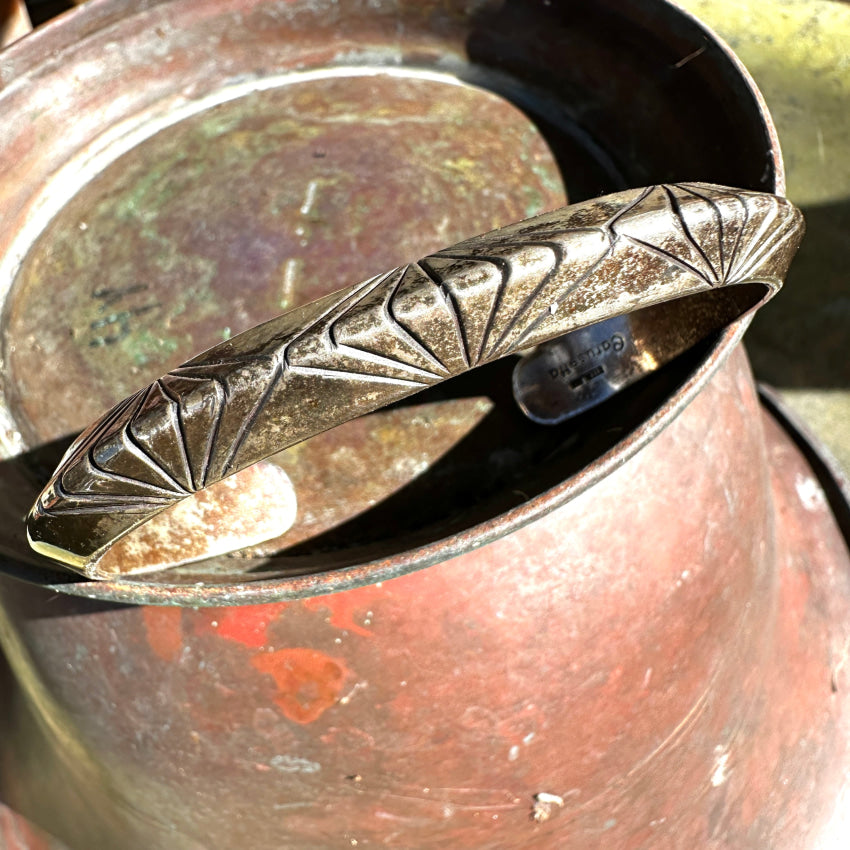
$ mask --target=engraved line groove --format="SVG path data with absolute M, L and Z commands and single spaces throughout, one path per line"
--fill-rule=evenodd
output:
M 264 390 L 248 413 L 243 419 L 223 459 L 221 467 L 222 477 L 226 476 L 232 465 L 238 451 L 242 446 L 247 435 L 261 414 L 271 396 L 277 387 L 284 368 L 283 364 L 279 363 Z
M 530 247 L 540 247 L 547 248 L 554 253 L 554 263 L 539 282 L 526 297 L 519 308 L 510 319 L 497 339 L 489 348 L 487 355 L 490 359 L 522 320 L 530 311 L 530 306 L 561 269 L 566 257 L 564 247 L 555 242 L 545 241 L 530 241 L 524 244 Z M 568 288 L 563 294 L 559 294 L 559 301 L 567 295 L 572 289 Z M 522 333 L 521 338 L 527 335 Z
M 182 416 L 182 410 L 179 398 L 176 398 L 162 380 L 158 378 L 157 383 L 163 396 L 171 402 L 169 406 L 169 415 L 171 419 L 183 469 L 183 474 L 186 481 L 192 484 L 193 479 L 188 452 L 187 439 Z
M 425 276 L 433 282 L 441 294 L 452 317 L 457 333 L 460 351 L 465 368 L 470 368 L 471 363 L 468 342 L 465 335 L 465 330 L 460 318 L 459 308 L 453 295 L 437 273 L 428 263 L 428 258 L 422 258 L 417 264 Z
M 721 281 L 721 276 L 703 249 L 698 243 L 691 231 L 688 225 L 678 198 L 675 195 L 670 186 L 665 185 L 664 189 L 671 207 L 672 213 L 679 221 L 686 238 L 706 264 L 716 282 Z
M 672 264 L 693 275 L 704 281 L 707 285 L 712 286 L 713 282 L 706 278 L 704 274 L 684 260 L 674 254 L 659 246 L 653 245 L 633 236 L 626 234 L 619 234 L 621 238 L 625 239 L 633 244 L 640 246 L 651 252 L 656 254 Z
M 406 266 L 398 277 L 389 296 L 385 302 L 385 308 L 388 320 L 392 322 L 404 336 L 412 347 L 433 364 L 436 369 L 444 371 L 445 375 L 450 375 L 450 370 L 424 342 L 396 316 L 395 311 L 394 300 L 406 272 L 410 266 Z
M 701 193 L 688 184 L 677 184 L 681 190 L 707 203 L 711 207 L 718 233 L 718 246 L 720 270 L 720 279 L 725 281 L 727 271 L 724 248 L 725 235 L 722 211 L 716 201 L 709 196 Z

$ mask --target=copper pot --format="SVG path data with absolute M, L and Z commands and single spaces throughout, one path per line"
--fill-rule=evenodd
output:
M 816 847 L 834 835 L 845 783 L 848 719 L 842 681 L 849 593 L 845 542 L 830 506 L 841 506 L 789 437 L 787 426 L 760 404 L 739 340 L 748 320 L 738 321 L 635 387 L 562 430 L 540 429 L 518 414 L 501 366 L 338 429 L 276 458 L 297 486 L 301 518 L 286 538 L 218 561 L 159 575 L 97 583 L 73 580 L 31 559 L 19 521 L 72 432 L 166 365 L 291 304 L 465 236 L 563 202 L 654 181 L 698 179 L 782 193 L 782 167 L 770 121 L 748 76 L 713 34 L 668 3 L 144 3 L 93 2 L 6 51 L 0 111 L 30 120 L 3 123 L 0 131 L 15 172 L 0 184 L 7 344 L 5 506 L 0 638 L 17 682 L 7 715 L 2 794 L 12 805 L 76 848 L 325 847 Z

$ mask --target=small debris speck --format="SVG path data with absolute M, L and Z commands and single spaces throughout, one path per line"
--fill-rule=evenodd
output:
M 546 792 L 539 792 L 534 797 L 534 801 L 531 814 L 532 819 L 537 823 L 542 823 L 551 818 L 557 808 L 563 807 L 564 801 L 562 797 L 557 795 Z

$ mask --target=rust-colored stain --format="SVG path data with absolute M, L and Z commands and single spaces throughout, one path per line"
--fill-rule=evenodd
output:
M 375 585 L 369 585 L 359 588 L 351 589 L 341 593 L 304 599 L 303 604 L 306 609 L 312 611 L 326 609 L 328 613 L 328 622 L 335 628 L 362 636 L 371 637 L 372 614 L 370 606 L 384 594 L 383 589 Z
M 182 622 L 182 609 L 175 607 L 145 606 L 142 611 L 147 641 L 154 653 L 160 658 L 165 661 L 171 662 L 178 656 L 183 647 Z
M 250 648 L 262 648 L 268 644 L 268 628 L 288 605 L 281 602 L 261 605 L 241 606 L 211 611 L 201 624 L 198 631 L 206 632 L 210 631 L 222 638 L 236 642 Z
M 338 700 L 349 671 L 341 659 L 331 657 L 319 651 L 307 648 L 290 648 L 268 653 L 257 654 L 252 659 L 253 666 L 261 672 L 272 676 L 279 691 L 274 701 L 285 716 L 292 721 L 305 725 L 316 720 Z

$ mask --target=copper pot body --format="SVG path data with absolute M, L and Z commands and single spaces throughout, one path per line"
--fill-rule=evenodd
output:
M 463 555 L 393 580 L 325 596 L 251 606 L 200 608 L 124 606 L 59 596 L 21 582 L 3 580 L 3 641 L 24 693 L 12 706 L 4 763 L 8 800 L 76 847 L 444 847 L 817 847 L 836 828 L 846 779 L 848 719 L 845 662 L 849 592 L 845 546 L 817 480 L 783 431 L 761 409 L 740 349 L 679 417 L 638 455 L 583 494 L 526 527 Z M 563 798 L 543 822 L 531 816 L 541 793 Z
M 489 372 L 482 388 L 375 415 L 280 463 L 313 486 L 298 489 L 304 520 L 288 553 L 258 552 L 196 588 L 197 574 L 113 586 L 76 584 L 26 564 L 19 526 L 5 523 L 0 636 L 16 684 L 8 686 L 2 754 L 2 798 L 73 848 L 459 848 L 820 847 L 839 840 L 848 760 L 847 652 L 850 592 L 846 544 L 818 477 L 776 419 L 762 408 L 739 341 L 740 323 L 647 386 L 600 412 L 576 439 L 580 462 L 542 451 L 522 456 L 526 433 L 500 405 L 501 376 Z M 7 411 L 27 452 L 5 460 L 0 480 L 9 516 L 21 516 L 41 482 L 31 480 L 42 453 L 114 400 L 221 329 L 223 304 L 233 332 L 258 320 L 297 272 L 325 262 L 329 279 L 355 280 L 386 265 L 528 212 L 527 203 L 560 203 L 566 185 L 571 197 L 664 179 L 695 179 L 781 190 L 781 166 L 769 121 L 743 70 L 703 29 L 666 3 L 226 3 L 92 4 L 10 49 L 4 74 L 57 87 L 27 133 L 56 132 L 84 108 L 65 146 L 35 155 L 19 128 L 2 131 L 33 184 L 3 182 L 4 256 L 19 251 L 4 314 L 11 346 L 31 332 L 70 368 L 55 376 L 8 347 Z M 261 80 L 282 69 L 309 85 L 289 104 L 258 100 L 238 115 L 242 96 L 220 102 L 206 124 L 164 122 L 161 134 L 119 135 L 127 151 L 89 174 L 81 167 L 127 114 L 157 116 L 249 76 Z M 481 396 L 494 403 L 479 473 L 455 459 L 455 485 L 416 490 L 410 470 L 482 431 Z M 62 100 L 58 72 L 35 54 L 67 57 L 69 69 L 112 76 L 111 93 L 86 88 L 90 109 Z M 461 62 L 499 84 L 500 102 L 458 85 L 447 108 L 441 73 Z M 202 309 L 188 310 L 174 279 L 217 263 Z M 145 321 L 182 328 L 174 348 L 128 349 Z M 314 219 L 291 222 L 268 200 L 276 174 Z M 302 76 L 305 70 L 382 62 L 389 56 L 403 74 Z M 59 173 L 84 178 L 55 209 L 37 191 L 38 181 Z M 311 178 L 340 197 L 368 199 L 355 228 L 356 204 L 308 205 Z M 509 450 L 528 468 L 514 490 L 489 472 Z M 188 183 L 157 183 L 156 164 L 171 150 Z M 254 241 L 250 261 L 221 247 L 227 227 Z M 330 111 L 311 125 L 279 119 L 300 104 Z M 97 256 L 110 279 L 79 282 L 77 265 Z M 463 477 L 487 492 L 468 516 L 455 509 L 466 498 Z M 556 90 L 571 107 L 569 131 L 558 127 L 550 96 Z M 306 301 L 332 286 L 308 275 L 293 298 Z M 7 88 L 4 110 L 27 103 L 24 85 Z M 397 506 L 358 525 L 356 516 L 384 500 Z M 493 124 L 461 124 L 474 103 Z M 534 115 L 534 135 L 503 103 Z M 148 249 L 174 235 L 165 263 Z M 707 60 L 674 66 L 707 43 Z M 140 212 L 146 185 L 163 201 Z M 70 404 L 55 389 L 64 382 L 79 390 Z M 205 209 L 217 239 L 194 224 Z M 357 250 L 333 251 L 343 231 Z M 131 290 L 142 269 L 153 290 Z M 446 161 L 466 172 L 444 180 Z M 228 160 L 226 143 L 242 145 L 240 156 Z

